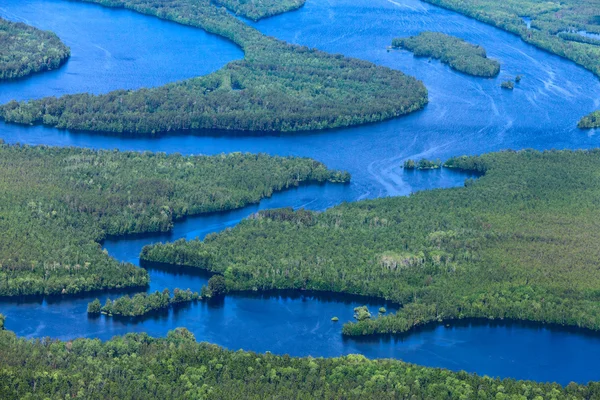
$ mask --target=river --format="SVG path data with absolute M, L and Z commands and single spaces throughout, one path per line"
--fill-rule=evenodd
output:
M 596 132 L 576 129 L 577 119 L 600 106 L 600 82 L 594 75 L 572 63 L 523 43 L 519 38 L 463 16 L 414 0 L 309 0 L 303 9 L 252 24 L 264 33 L 291 42 L 367 60 L 401 70 L 422 80 L 430 91 L 430 104 L 422 111 L 386 122 L 347 129 L 296 135 L 269 135 L 257 137 L 201 135 L 137 139 L 0 123 L 0 136 L 5 142 L 205 154 L 240 151 L 313 157 L 333 168 L 349 170 L 354 177 L 351 185 L 308 186 L 281 193 L 256 205 L 226 213 L 190 218 L 178 223 L 170 234 L 105 241 L 104 246 L 117 259 L 137 264 L 140 247 L 152 242 L 199 237 L 231 227 L 257 209 L 289 206 L 323 210 L 344 201 L 408 194 L 415 191 L 461 185 L 466 176 L 452 171 L 405 172 L 400 168 L 405 158 L 438 158 L 506 149 L 590 148 L 600 146 Z M 586 332 L 518 323 L 494 324 L 474 322 L 427 327 L 401 337 L 360 340 L 341 338 L 341 323 L 351 319 L 353 307 L 367 303 L 374 312 L 381 306 L 395 308 L 385 302 L 348 296 L 302 293 L 244 294 L 228 296 L 221 303 L 200 303 L 139 320 L 87 317 L 85 310 L 88 301 L 118 296 L 116 292 L 73 297 L 0 301 L 0 311 L 7 316 L 7 328 L 24 337 L 98 337 L 104 339 L 128 332 L 147 332 L 158 337 L 177 326 L 188 327 L 199 339 L 232 348 L 293 355 L 334 356 L 358 352 L 369 357 L 393 357 L 420 364 L 497 376 L 565 383 L 600 380 L 595 361 L 600 353 L 600 336 Z M 0 16 L 55 31 L 72 50 L 72 57 L 62 69 L 0 85 L 0 102 L 82 92 L 104 93 L 113 89 L 150 87 L 214 71 L 244 54 L 231 43 L 199 30 L 131 12 L 60 0 L 2 0 Z M 444 31 L 485 47 L 490 57 L 499 59 L 503 70 L 496 80 L 465 76 L 436 61 L 414 58 L 410 52 L 386 50 L 393 37 L 417 34 L 423 30 Z M 185 270 L 174 273 L 150 268 L 151 290 L 180 287 L 198 290 L 208 277 Z M 512 93 L 501 89 L 499 83 L 518 74 L 524 78 Z M 329 320 L 335 315 L 341 319 L 337 324 Z

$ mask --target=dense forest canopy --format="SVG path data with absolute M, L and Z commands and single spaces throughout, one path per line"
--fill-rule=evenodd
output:
M 54 33 L 40 30 L 22 23 L 16 23 L 0 18 L 0 80 L 20 78 L 38 72 L 56 69 L 62 65 L 70 57 L 70 50 Z
M 189 331 L 179 328 L 170 332 L 166 338 L 156 339 L 144 334 L 130 334 L 103 342 L 97 339 L 80 339 L 64 342 L 47 339 L 32 341 L 18 338 L 10 331 L 0 332 L 0 398 L 7 400 L 60 398 L 111 399 L 310 399 L 425 399 L 429 400 L 444 399 L 480 400 L 505 399 L 534 400 L 546 399 L 567 400 L 592 399 L 600 397 L 600 384 L 579 385 L 572 383 L 565 387 L 555 384 L 507 379 L 501 380 L 478 375 L 419 366 L 396 360 L 370 360 L 360 355 L 352 355 L 336 358 L 302 358 L 226 350 L 218 346 L 205 343 L 198 343 Z
M 109 316 L 115 315 L 120 316 L 133 317 L 142 316 L 157 310 L 164 310 L 180 304 L 196 301 L 200 298 L 198 292 L 192 292 L 191 289 L 183 290 L 176 288 L 171 298 L 169 289 L 165 289 L 161 292 L 157 291 L 149 294 L 145 293 L 138 293 L 131 297 L 127 295 L 118 298 L 114 300 L 108 299 L 103 307 L 98 298 L 89 303 L 87 308 L 88 314 L 105 314 Z
M 596 111 L 584 117 L 579 121 L 578 126 L 579 128 L 584 129 L 589 129 L 596 128 L 600 127 L 600 111 Z
M 222 5 L 236 13 L 236 14 L 250 19 L 256 21 L 260 19 L 295 10 L 301 7 L 305 4 L 305 0 L 218 0 L 214 3 Z
M 529 320 L 600 329 L 600 230 L 598 224 L 600 212 L 600 151 L 528 151 L 492 153 L 477 157 L 453 158 L 445 166 L 486 174 L 477 180 L 467 179 L 465 187 L 419 192 L 407 197 L 387 198 L 340 205 L 321 213 L 307 211 L 273 210 L 262 212 L 231 230 L 207 236 L 205 240 L 180 241 L 145 247 L 141 255 L 144 260 L 200 267 L 224 275 L 228 290 L 306 289 L 376 296 L 402 304 L 403 308 L 397 313 L 344 326 L 344 333 L 350 335 L 405 331 L 427 322 L 472 317 Z
M 174 220 L 190 215 L 234 209 L 256 202 L 274 192 L 306 182 L 347 181 L 349 174 L 329 170 L 322 164 L 306 158 L 288 158 L 236 153 L 229 155 L 183 157 L 177 154 L 94 151 L 81 149 L 0 145 L 0 297 L 28 294 L 68 294 L 97 289 L 145 286 L 148 282 L 148 275 L 144 269 L 120 263 L 103 252 L 98 242 L 107 236 L 170 230 Z
M 211 129 L 253 131 L 300 131 L 340 127 L 378 121 L 406 114 L 421 108 L 427 103 L 427 91 L 421 82 L 398 71 L 363 61 L 290 44 L 268 37 L 241 21 L 224 9 L 212 5 L 209 0 L 89 0 L 103 5 L 129 8 L 139 12 L 201 28 L 231 40 L 245 50 L 245 59 L 231 63 L 213 74 L 155 88 L 130 91 L 121 90 L 98 96 L 82 94 L 24 102 L 12 102 L 0 108 L 0 117 L 10 122 L 29 124 L 41 123 L 67 129 L 146 135 L 177 131 Z
M 422 32 L 418 35 L 405 38 L 395 38 L 392 43 L 392 47 L 397 48 L 402 48 L 413 52 L 416 57 L 429 57 L 437 59 L 456 70 L 473 76 L 484 77 L 494 77 L 498 75 L 500 71 L 500 63 L 495 60 L 487 58 L 486 50 L 483 47 L 471 44 L 459 38 L 441 33 L 437 32 L 427 32 Z

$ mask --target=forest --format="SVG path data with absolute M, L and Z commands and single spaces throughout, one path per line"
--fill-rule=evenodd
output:
M 34 73 L 56 69 L 66 62 L 70 55 L 70 50 L 54 33 L 40 30 L 22 23 L 13 22 L 0 18 L 0 81 L 25 77 Z
M 103 307 L 97 298 L 93 302 L 89 303 L 87 308 L 88 314 L 105 314 L 109 316 L 126 316 L 131 317 L 144 315 L 154 311 L 167 309 L 178 304 L 187 303 L 198 300 L 200 297 L 197 292 L 193 292 L 189 289 L 183 290 L 176 288 L 173 293 L 172 298 L 169 290 L 165 288 L 162 292 L 156 291 L 150 294 L 142 293 L 138 293 L 131 297 L 126 295 L 113 300 L 108 299 Z
M 177 154 L 124 152 L 0 144 L 0 297 L 36 294 L 68 294 L 101 289 L 132 287 L 145 287 L 148 283 L 148 274 L 144 269 L 118 262 L 103 251 L 100 242 L 108 236 L 170 231 L 175 220 L 192 215 L 239 208 L 301 183 L 348 182 L 348 173 L 328 170 L 323 164 L 307 158 L 274 157 L 263 154 L 240 154 L 205 156 L 184 156 Z
M 314 130 L 341 127 L 379 121 L 403 115 L 422 108 L 428 101 L 428 92 L 421 82 L 400 72 L 364 61 L 331 54 L 301 46 L 292 45 L 264 35 L 233 16 L 226 9 L 213 6 L 209 0 L 185 0 L 165 2 L 157 0 L 88 0 L 106 6 L 123 7 L 187 25 L 195 26 L 233 41 L 245 51 L 245 59 L 229 63 L 216 73 L 151 89 L 119 90 L 103 95 L 81 94 L 21 102 L 14 101 L 0 107 L 0 118 L 8 122 L 27 124 L 41 124 L 74 130 L 109 132 L 131 135 L 154 135 L 168 132 L 214 130 L 227 131 L 284 132 Z
M 596 111 L 584 117 L 578 122 L 578 127 L 582 129 L 589 129 L 596 128 L 600 127 L 600 111 Z
M 500 71 L 500 63 L 495 60 L 487 58 L 486 50 L 483 47 L 469 43 L 457 37 L 452 36 L 437 32 L 432 32 L 426 31 L 410 37 L 393 39 L 392 48 L 398 48 L 405 49 L 412 52 L 417 57 L 427 57 L 438 59 L 443 63 L 447 64 L 452 68 L 460 72 L 473 76 L 490 78 L 498 75 Z
M 305 4 L 305 0 L 219 0 L 214 3 L 222 5 L 239 15 L 250 19 L 254 21 L 291 11 L 300 8 Z
M 545 322 L 600 330 L 600 256 L 597 244 L 600 239 L 598 216 L 600 209 L 600 150 L 580 151 L 543 151 L 523 150 L 492 153 L 476 157 L 457 157 L 446 161 L 445 167 L 483 174 L 479 179 L 466 179 L 464 187 L 417 192 L 407 197 L 384 198 L 340 205 L 321 213 L 307 211 L 273 210 L 258 213 L 230 230 L 206 236 L 205 240 L 180 241 L 144 247 L 141 259 L 171 264 L 194 266 L 223 275 L 228 290 L 306 289 L 375 296 L 403 305 L 399 312 L 344 325 L 343 334 L 350 335 L 402 332 L 429 322 L 468 318 L 512 319 Z
M 565 40 L 577 42 L 590 44 L 598 46 L 600 46 L 600 40 L 592 37 L 588 37 L 577 33 L 569 32 L 562 32 L 558 34 L 559 37 Z
M 600 384 L 591 382 L 587 386 L 572 383 L 565 387 L 556 384 L 493 378 L 442 369 L 424 367 L 389 359 L 371 360 L 361 355 L 352 355 L 336 358 L 299 358 L 242 351 L 232 351 L 207 343 L 197 343 L 192 333 L 182 327 L 169 332 L 166 338 L 153 338 L 144 333 L 129 334 L 103 342 L 97 339 L 78 339 L 66 342 L 49 339 L 33 340 L 18 338 L 11 331 L 0 331 L 0 398 L 7 400 L 60 398 L 95 399 L 292 399 L 417 399 L 530 400 L 551 399 L 562 400 L 592 399 L 600 397 Z

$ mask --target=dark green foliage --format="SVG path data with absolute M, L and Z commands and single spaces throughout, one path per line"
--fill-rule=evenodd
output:
M 500 70 L 500 63 L 495 60 L 487 58 L 486 50 L 480 46 L 474 45 L 456 37 L 437 32 L 421 32 L 419 35 L 406 38 L 395 38 L 392 43 L 393 48 L 403 48 L 413 52 L 416 57 L 429 57 L 437 59 L 454 69 L 470 75 L 482 77 L 493 77 L 497 76 Z
M 300 8 L 305 4 L 305 0 L 218 0 L 214 3 L 220 4 L 231 10 L 237 14 L 255 21 L 268 17 L 280 14 Z
M 600 22 L 598 16 L 599 5 L 597 0 L 565 0 L 558 2 L 547 2 L 535 0 L 423 0 L 423 1 L 458 12 L 518 35 L 525 41 L 542 49 L 573 61 L 600 76 L 600 47 L 591 44 L 569 41 L 557 36 L 560 32 L 576 30 L 594 33 L 600 33 Z M 521 17 L 530 17 L 532 29 L 528 29 Z
M 503 81 L 501 84 L 502 89 L 513 90 L 515 86 L 515 84 L 513 81 L 509 80 L 507 81 Z
M 404 305 L 400 312 L 345 326 L 344 333 L 351 335 L 381 332 L 399 332 L 432 321 L 466 318 L 510 318 L 600 329 L 600 270 L 598 214 L 600 210 L 600 151 L 529 151 L 493 153 L 478 157 L 461 157 L 448 160 L 444 166 L 486 174 L 462 188 L 426 191 L 406 197 L 387 198 L 340 205 L 321 213 L 314 213 L 311 225 L 276 219 L 247 219 L 231 230 L 199 240 L 181 241 L 144 248 L 143 257 L 151 261 L 196 266 L 223 274 L 229 290 L 305 289 L 341 292 L 381 297 Z
M 584 117 L 579 121 L 578 126 L 581 129 L 589 129 L 596 128 L 600 127 L 600 111 L 596 111 Z
M 115 315 L 122 316 L 141 316 L 153 311 L 165 309 L 177 304 L 195 301 L 199 299 L 199 294 L 188 289 L 184 291 L 176 288 L 172 298 L 168 289 L 164 289 L 162 293 L 158 291 L 150 294 L 142 293 L 135 294 L 132 298 L 126 295 L 113 301 L 108 299 L 104 307 L 100 308 L 100 303 L 98 299 L 88 304 L 88 313 L 93 314 L 103 313 L 111 316 Z
M 209 279 L 208 284 L 208 289 L 212 297 L 219 297 L 225 294 L 227 291 L 226 281 L 222 275 L 214 275 Z
M 378 121 L 403 115 L 421 108 L 427 103 L 427 91 L 421 82 L 398 71 L 378 66 L 368 62 L 290 44 L 265 36 L 228 13 L 225 9 L 215 7 L 207 0 L 97 0 L 93 2 L 109 6 L 124 7 L 184 24 L 199 27 L 233 41 L 245 50 L 245 59 L 231 63 L 213 74 L 155 88 L 132 91 L 122 90 L 99 96 L 81 94 L 23 102 L 12 102 L 0 107 L 0 117 L 9 122 L 28 124 L 44 124 L 68 129 L 146 135 L 177 131 L 208 129 L 254 131 L 301 131 L 340 127 Z
M 102 310 L 102 306 L 99 299 L 96 299 L 92 302 L 88 303 L 87 312 L 90 314 L 100 314 Z
M 22 23 L 15 23 L 0 18 L 0 80 L 20 78 L 37 72 L 57 69 L 70 57 L 70 50 L 54 33 L 40 30 Z
M 108 235 L 120 235 L 171 230 L 174 220 L 190 215 L 235 209 L 253 203 L 278 191 L 307 182 L 339 181 L 341 177 L 348 178 L 347 174 L 330 171 L 322 164 L 310 159 L 243 154 L 186 157 L 179 155 L 108 151 L 97 151 L 69 148 L 14 146 L 0 144 L 0 295 L 7 296 L 30 294 L 69 294 L 97 289 L 145 286 L 148 282 L 147 272 L 130 264 L 119 263 L 103 252 L 99 242 Z
M 346 399 L 350 400 L 389 399 L 415 399 L 433 400 L 464 399 L 473 400 L 514 399 L 536 400 L 540 399 L 573 400 L 594 399 L 600 397 L 600 384 L 580 385 L 572 383 L 565 387 L 556 384 L 483 377 L 472 374 L 418 366 L 395 360 L 370 360 L 360 355 L 350 355 L 338 358 L 302 358 L 226 350 L 215 345 L 195 342 L 194 337 L 189 331 L 179 328 L 168 333 L 167 338 L 156 339 L 144 334 L 130 334 L 104 342 L 97 339 L 81 339 L 65 342 L 48 339 L 31 341 L 17 338 L 11 331 L 0 332 L 0 396 L 3 400 L 80 398 L 85 399 L 204 399 L 208 400 L 219 399 Z
M 442 164 L 440 159 L 432 160 L 428 160 L 423 158 L 416 162 L 411 159 L 405 161 L 403 165 L 404 169 L 412 170 L 413 169 L 423 170 L 430 169 L 440 169 Z
M 515 82 L 518 83 L 520 83 L 522 79 L 522 76 L 521 75 L 517 75 L 515 78 Z
M 600 40 L 595 38 L 591 37 L 584 36 L 577 33 L 567 32 L 562 32 L 557 35 L 561 38 L 568 41 L 572 41 L 576 42 L 589 44 L 597 46 L 600 46 Z
M 0 331 L 4 330 L 5 316 L 2 314 L 0 314 Z

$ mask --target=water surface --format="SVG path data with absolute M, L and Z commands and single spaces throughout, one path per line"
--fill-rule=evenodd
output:
M 149 139 L 137 139 L 0 123 L 0 137 L 7 142 L 131 150 L 144 150 L 202 154 L 241 151 L 314 157 L 331 167 L 348 170 L 354 177 L 351 185 L 308 186 L 276 195 L 258 205 L 226 213 L 190 218 L 177 224 L 171 234 L 107 241 L 103 244 L 116 259 L 136 263 L 142 246 L 152 242 L 199 237 L 231 227 L 260 208 L 290 206 L 322 210 L 345 201 L 393 195 L 405 195 L 418 190 L 461 185 L 467 176 L 451 171 L 404 172 L 400 166 L 406 158 L 446 158 L 453 155 L 476 154 L 503 149 L 587 148 L 600 146 L 596 132 L 576 129 L 577 119 L 600 106 L 600 83 L 592 74 L 570 62 L 526 45 L 517 37 L 449 11 L 414 0 L 309 0 L 303 9 L 253 24 L 264 33 L 292 42 L 364 59 L 403 71 L 424 81 L 430 92 L 430 103 L 422 112 L 377 124 L 331 131 L 293 135 L 250 137 L 204 136 L 174 136 Z M 140 320 L 86 317 L 87 301 L 118 296 L 115 292 L 71 298 L 54 298 L 0 302 L 0 311 L 8 316 L 7 327 L 25 337 L 99 337 L 103 339 L 128 332 L 147 332 L 158 337 L 177 326 L 187 326 L 199 339 L 232 348 L 296 355 L 333 356 L 358 352 L 370 357 L 394 357 L 421 364 L 498 376 L 561 382 L 600 380 L 600 372 L 595 362 L 600 354 L 599 336 L 528 324 L 465 324 L 429 327 L 403 337 L 344 340 L 341 335 L 341 322 L 351 320 L 353 307 L 367 303 L 373 311 L 386 303 L 361 298 L 308 293 L 244 294 L 226 297 L 222 303 L 199 303 Z M 54 0 L 2 0 L 0 16 L 53 30 L 72 48 L 73 58 L 60 70 L 0 85 L 0 102 L 82 92 L 104 93 L 112 89 L 149 87 L 214 71 L 232 60 L 243 57 L 241 51 L 227 41 L 195 29 L 122 10 L 107 9 L 93 5 Z M 442 31 L 484 46 L 489 56 L 500 60 L 503 70 L 496 80 L 465 76 L 436 61 L 414 58 L 410 52 L 386 50 L 394 37 L 413 35 L 423 30 Z M 151 290 L 177 287 L 198 290 L 208 276 L 182 269 L 176 273 L 150 268 Z M 499 82 L 523 74 L 523 79 L 513 92 L 501 91 Z M 329 320 L 335 315 L 341 319 L 337 325 Z

